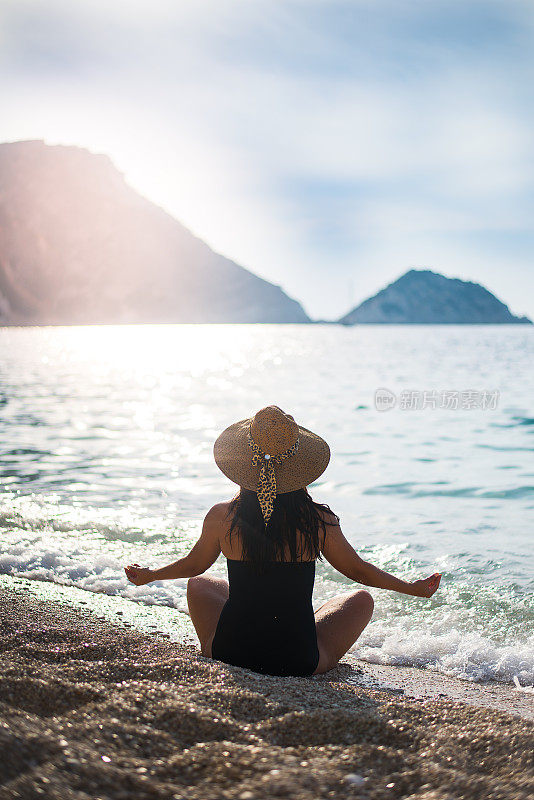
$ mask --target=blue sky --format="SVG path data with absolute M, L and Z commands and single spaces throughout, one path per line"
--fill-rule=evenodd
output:
M 130 184 L 167 210 L 218 251 L 275 283 L 300 300 L 313 318 L 335 318 L 413 266 L 484 283 L 516 312 L 534 317 L 534 3 L 529 0 L 411 0 L 284 0 L 116 0 L 113 4 L 99 0 L 2 0 L 0 7 L 0 141 L 42 138 L 51 144 L 75 144 L 109 154 Z

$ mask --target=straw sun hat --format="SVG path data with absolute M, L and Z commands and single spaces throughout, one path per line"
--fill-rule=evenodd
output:
M 330 450 L 326 441 L 309 430 L 297 424 L 292 416 L 284 413 L 278 406 L 267 406 L 259 411 L 252 417 L 232 424 L 221 433 L 214 443 L 214 457 L 217 465 L 228 478 L 242 487 L 257 492 L 264 519 L 267 524 L 271 515 L 276 494 L 281 494 L 301 489 L 315 481 L 326 470 L 330 457 Z

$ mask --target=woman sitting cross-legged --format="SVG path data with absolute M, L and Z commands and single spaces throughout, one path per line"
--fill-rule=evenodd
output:
M 188 555 L 161 569 L 147 569 L 134 564 L 124 568 L 129 581 L 137 585 L 168 579 L 188 578 L 187 602 L 203 655 L 264 674 L 302 676 L 323 673 L 333 668 L 359 637 L 372 617 L 374 602 L 367 590 L 350 591 L 326 601 L 314 614 L 312 602 L 316 560 L 324 557 L 338 572 L 357 583 L 420 597 L 431 597 L 439 586 L 441 576 L 437 573 L 425 579 L 406 583 L 360 558 L 342 533 L 338 518 L 327 505 L 314 502 L 306 488 L 324 472 L 330 459 L 330 449 L 323 439 L 300 425 L 276 406 L 267 406 L 250 419 L 237 422 L 221 433 L 214 445 L 215 461 L 225 475 L 241 487 L 234 499 L 214 505 L 206 515 L 200 537 Z M 221 552 L 227 558 L 228 581 L 203 574 L 215 561 Z

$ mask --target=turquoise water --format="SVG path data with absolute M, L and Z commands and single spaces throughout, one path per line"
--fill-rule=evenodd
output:
M 478 680 L 534 682 L 533 577 L 534 437 L 534 329 L 529 326 L 370 326 L 174 325 L 0 329 L 0 574 L 30 579 L 36 587 L 54 584 L 132 601 L 140 611 L 148 604 L 167 609 L 185 610 L 185 580 L 137 587 L 127 583 L 121 565 L 134 560 L 155 567 L 183 555 L 199 533 L 205 511 L 215 502 L 231 497 L 236 489 L 217 469 L 212 458 L 212 443 L 222 428 L 273 402 L 328 440 L 332 451 L 332 463 L 310 490 L 316 499 L 329 504 L 341 517 L 342 529 L 362 556 L 408 580 L 442 571 L 442 587 L 430 601 L 374 589 L 375 616 L 354 650 L 359 657 L 373 662 L 412 664 Z M 350 585 L 327 564 L 320 564 L 314 598 L 315 605 Z M 374 407 L 377 388 L 395 394 L 396 407 L 382 412 Z M 440 407 L 444 397 L 455 397 L 459 407 Z M 221 559 L 212 569 L 222 575 L 226 567 Z

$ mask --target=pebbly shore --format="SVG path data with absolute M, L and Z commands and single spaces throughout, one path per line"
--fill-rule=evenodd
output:
M 25 798 L 171 800 L 265 800 L 282 797 L 303 800 L 338 798 L 448 800 L 463 798 L 478 800 L 526 800 L 534 795 L 534 723 L 516 714 L 432 696 L 401 696 L 358 680 L 359 666 L 343 664 L 324 676 L 308 678 L 271 678 L 202 658 L 195 648 L 113 624 L 88 611 L 33 597 L 29 593 L 2 589 L 0 604 L 0 800 Z

